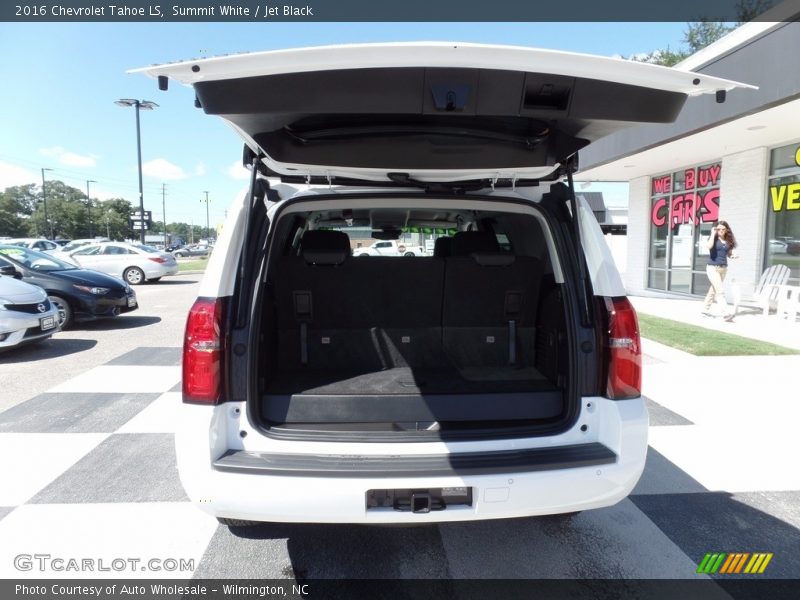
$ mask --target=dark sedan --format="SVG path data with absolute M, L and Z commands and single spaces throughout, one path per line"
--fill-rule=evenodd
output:
M 172 251 L 172 254 L 177 258 L 201 256 L 208 256 L 210 251 L 209 246 L 197 244 L 195 245 L 189 245 L 181 247 Z
M 130 286 L 121 280 L 99 272 L 81 268 L 50 255 L 23 247 L 8 245 L 0 245 L 0 266 L 12 265 L 17 274 L 17 278 L 45 289 L 51 302 L 58 307 L 59 321 L 62 329 L 67 328 L 71 323 L 115 316 L 138 308 L 136 294 Z

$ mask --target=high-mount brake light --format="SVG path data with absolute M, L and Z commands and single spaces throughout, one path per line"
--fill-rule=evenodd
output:
M 182 387 L 183 403 L 218 404 L 221 398 L 223 375 L 222 371 L 225 348 L 225 339 L 221 332 L 225 309 L 225 301 L 221 298 L 198 298 L 190 310 L 186 323 L 183 352 Z
M 607 329 L 604 333 L 606 369 L 606 386 L 605 395 L 612 399 L 627 399 L 641 396 L 642 373 L 641 364 L 641 343 L 636 312 L 627 297 L 603 298 L 607 314 Z

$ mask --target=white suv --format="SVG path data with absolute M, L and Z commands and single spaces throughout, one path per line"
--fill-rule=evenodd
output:
M 183 361 L 183 405 L 177 433 L 177 454 L 182 483 L 196 504 L 229 525 L 252 521 L 394 523 L 473 520 L 573 512 L 612 505 L 630 493 L 645 467 L 648 417 L 640 392 L 641 368 L 638 323 L 591 208 L 575 198 L 572 181 L 578 151 L 598 137 L 639 122 L 673 122 L 689 94 L 716 93 L 718 100 L 739 84 L 702 75 L 614 59 L 522 48 L 434 43 L 315 48 L 230 56 L 145 68 L 166 90 L 170 79 L 194 86 L 197 106 L 226 119 L 245 141 L 245 162 L 252 167 L 251 189 L 235 200 L 187 321 Z M 416 228 L 452 232 L 430 257 L 353 259 L 348 231 L 370 227 L 379 239 L 396 239 L 401 231 Z

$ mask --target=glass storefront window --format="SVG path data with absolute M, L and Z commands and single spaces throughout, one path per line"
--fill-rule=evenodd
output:
M 706 243 L 713 223 L 718 219 L 720 198 L 721 164 L 717 162 L 688 168 L 672 173 L 656 176 L 651 179 L 651 248 L 649 258 L 648 287 L 689 294 L 704 295 L 708 288 L 705 270 L 708 253 Z
M 765 268 L 777 264 L 787 265 L 791 269 L 790 283 L 796 285 L 800 284 L 800 142 L 771 150 L 770 171 L 767 199 L 767 224 Z

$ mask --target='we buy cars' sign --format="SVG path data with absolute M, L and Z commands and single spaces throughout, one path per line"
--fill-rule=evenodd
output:
M 651 195 L 662 196 L 653 202 L 651 214 L 651 222 L 658 227 L 665 225 L 668 221 L 673 226 L 690 223 L 698 225 L 702 222 L 715 222 L 719 214 L 721 163 L 708 166 L 688 169 L 683 172 L 683 184 L 682 189 L 673 194 L 673 174 L 652 179 Z

